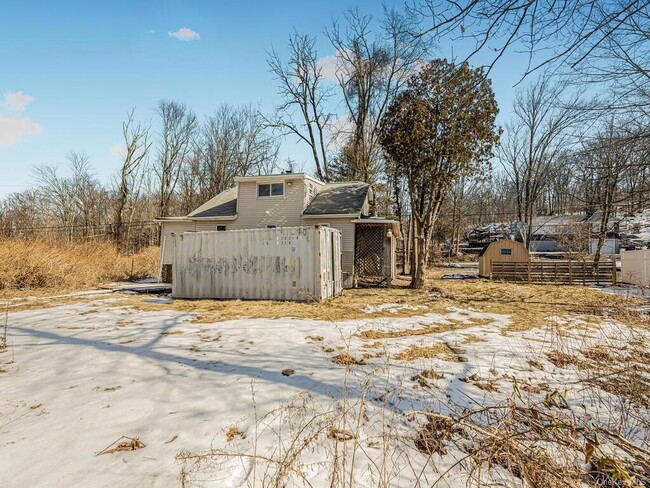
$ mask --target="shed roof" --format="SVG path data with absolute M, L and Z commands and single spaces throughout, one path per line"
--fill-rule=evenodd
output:
M 523 243 L 509 239 L 498 239 L 500 240 L 493 241 L 483 247 L 478 256 L 479 257 L 483 256 L 492 245 L 498 246 L 504 244 L 511 246 L 521 246 L 525 248 L 523 245 Z
M 199 207 L 189 214 L 188 217 L 220 217 L 235 216 L 237 209 L 237 188 L 235 187 L 222 192 Z
M 349 182 L 347 183 L 334 183 L 326 184 L 317 194 L 303 212 L 304 215 L 332 215 L 339 214 L 343 215 L 352 214 L 360 214 L 370 191 L 370 185 L 360 182 Z

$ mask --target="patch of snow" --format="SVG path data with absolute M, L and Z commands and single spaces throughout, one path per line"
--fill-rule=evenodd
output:
M 380 313 L 386 311 L 390 313 L 395 314 L 400 310 L 413 310 L 426 309 L 426 306 L 414 306 L 407 304 L 390 303 L 386 303 L 375 306 L 371 305 L 367 305 L 361 310 L 364 312 L 369 314 L 372 313 Z
M 441 279 L 466 280 L 464 279 L 477 279 L 479 278 L 477 274 L 444 274 Z
M 606 323 L 599 327 L 576 318 L 550 317 L 548 327 L 504 334 L 511 317 L 462 308 L 450 308 L 447 313 L 334 322 L 298 319 L 242 319 L 211 323 L 192 323 L 193 314 L 174 310 L 142 311 L 120 305 L 120 300 L 103 300 L 38 310 L 9 313 L 9 351 L 0 354 L 0 469 L 3 487 L 14 488 L 29 486 L 67 487 L 74 486 L 166 487 L 179 485 L 180 466 L 175 457 L 181 452 L 204 452 L 213 448 L 272 454 L 284 443 L 278 437 L 299 430 L 306 418 L 291 412 L 331 419 L 341 418 L 340 401 L 349 401 L 353 412 L 361 403 L 369 420 L 361 426 L 354 482 L 356 486 L 376 486 L 376 469 L 385 453 L 369 441 L 386 441 L 385 418 L 395 433 L 411 438 L 415 426 L 405 413 L 432 407 L 443 413 L 453 406 L 493 405 L 513 395 L 512 376 L 531 384 L 548 383 L 550 391 L 579 380 L 574 371 L 553 366 L 544 353 L 565 347 L 587 347 L 606 335 L 625 342 L 619 324 Z M 464 486 L 470 481 L 460 461 L 466 454 L 450 445 L 448 456 L 431 458 L 400 442 L 393 443 L 389 459 L 408 459 L 408 469 L 390 471 L 390 486 L 416 486 L 421 471 L 430 482 L 446 472 L 445 485 Z M 233 457 L 220 465 L 208 465 L 198 478 L 211 481 L 211 486 L 260 486 L 264 469 L 256 469 L 250 458 Z M 321 460 L 334 443 L 323 434 L 304 455 L 304 473 L 312 486 L 327 486 L 329 470 Z M 443 356 L 404 362 L 393 358 L 409 346 L 428 347 L 442 343 L 454 348 L 464 361 L 448 361 Z M 138 437 L 145 447 L 137 450 L 96 455 L 122 436 Z M 432 333 L 401 336 L 397 339 L 364 340 L 363 331 L 409 331 L 432 326 Z M 603 414 L 576 390 L 566 400 L 595 417 Z M 364 362 L 349 369 L 332 363 L 332 357 L 345 352 Z M 424 389 L 411 379 L 424 370 L 432 370 L 441 376 Z M 473 375 L 493 380 L 499 389 L 487 392 L 466 379 Z M 391 303 L 366 308 L 368 312 L 413 309 L 410 305 Z M 225 432 L 234 425 L 242 433 L 229 442 Z M 532 358 L 543 364 L 544 370 L 532 369 L 527 361 Z M 297 403 L 288 414 L 277 413 L 280 406 Z M 555 329 L 563 325 L 572 334 L 559 336 Z M 338 442 L 340 449 L 353 447 L 353 442 Z M 536 401 L 544 398 L 544 391 L 530 395 Z M 451 325 L 436 333 L 435 324 Z M 507 480 L 504 485 L 513 486 L 518 480 Z

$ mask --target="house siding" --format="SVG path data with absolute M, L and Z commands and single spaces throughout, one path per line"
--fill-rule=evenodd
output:
M 233 230 L 257 228 L 263 228 L 270 224 L 279 227 L 290 227 L 304 225 L 301 215 L 303 209 L 305 196 L 305 184 L 302 178 L 290 178 L 285 179 L 285 193 L 283 197 L 257 197 L 257 181 L 238 182 L 239 188 L 237 206 L 237 219 L 229 226 L 228 230 Z M 264 179 L 260 178 L 259 183 L 265 183 Z M 277 178 L 272 182 L 280 182 Z M 286 185 L 291 181 L 291 186 Z
M 226 230 L 235 230 L 231 222 L 220 221 L 214 220 L 203 220 L 199 221 L 195 221 L 195 224 L 193 230 L 197 231 L 214 231 L 218 230 L 216 226 L 226 226 Z
M 354 272 L 355 248 L 355 224 L 352 217 L 333 217 L 329 216 L 304 218 L 302 212 L 324 185 L 307 178 L 288 175 L 284 178 L 285 192 L 284 197 L 257 197 L 257 185 L 268 181 L 279 182 L 280 179 L 267 180 L 263 177 L 256 181 L 239 181 L 237 197 L 237 218 L 232 221 L 224 221 L 208 219 L 191 222 L 166 222 L 162 223 L 163 235 L 167 236 L 167 244 L 162 252 L 162 265 L 172 264 L 172 255 L 171 234 L 192 231 L 217 231 L 217 225 L 225 225 L 227 230 L 237 230 L 263 228 L 270 224 L 280 227 L 314 226 L 320 224 L 327 224 L 341 232 L 341 266 L 344 274 L 345 286 L 352 286 L 351 278 Z M 368 211 L 368 200 L 364 205 L 364 214 Z M 310 195 L 310 185 L 313 189 Z
M 308 206 L 319 191 L 323 188 L 324 184 L 320 183 L 310 180 L 306 179 L 304 185 L 304 203 L 303 208 L 301 211 Z M 310 194 L 310 189 L 312 190 Z
M 342 269 L 344 273 L 352 274 L 354 270 L 355 232 L 355 225 L 350 217 L 345 218 L 326 218 L 320 219 L 314 218 L 304 219 L 304 222 L 308 222 L 312 225 L 324 224 L 328 224 L 333 228 L 340 230 L 341 234 Z
M 161 242 L 162 249 L 161 252 L 161 265 L 172 265 L 172 234 L 182 233 L 195 230 L 194 222 L 172 222 L 168 221 L 162 223 Z

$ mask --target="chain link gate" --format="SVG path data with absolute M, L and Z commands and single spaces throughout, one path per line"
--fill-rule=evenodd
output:
M 360 286 L 379 286 L 386 282 L 391 276 L 386 276 L 385 271 L 387 267 L 385 265 L 386 254 L 385 249 L 385 231 L 383 225 L 372 225 L 356 224 L 355 239 L 355 273 L 357 277 L 357 284 Z

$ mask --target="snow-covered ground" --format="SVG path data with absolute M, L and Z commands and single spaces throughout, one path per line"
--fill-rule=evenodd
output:
M 380 478 L 392 486 L 429 486 L 442 476 L 443 486 L 465 486 L 467 475 L 455 459 L 464 455 L 450 449 L 450 455 L 432 460 L 405 441 L 417 422 L 407 412 L 433 408 L 443 412 L 452 405 L 493 404 L 513 395 L 513 375 L 521 385 L 549 384 L 542 390 L 530 389 L 536 399 L 576 379 L 571 371 L 555 367 L 543 354 L 574 341 L 582 347 L 607 332 L 607 323 L 595 333 L 595 325 L 551 317 L 546 327 L 503 334 L 510 317 L 453 308 L 443 315 L 431 314 L 406 318 L 391 317 L 335 322 L 289 319 L 241 319 L 210 324 L 193 322 L 192 314 L 174 311 L 142 311 L 121 306 L 118 298 L 108 298 L 52 308 L 10 313 L 9 349 L 0 355 L 0 485 L 7 488 L 38 487 L 177 487 L 183 471 L 189 486 L 263 486 L 274 458 L 294 451 L 290 440 L 314 432 L 300 460 L 287 475 L 288 486 L 302 486 L 301 477 L 314 486 L 328 486 L 333 454 L 359 486 L 377 486 Z M 123 437 L 138 438 L 145 446 L 139 450 L 101 453 Z M 447 351 L 429 358 L 401 359 L 400 353 L 440 347 Z M 210 451 L 223 454 L 218 462 L 198 463 L 192 454 Z M 435 378 L 417 379 L 422 371 L 435 371 Z M 565 327 L 575 332 L 558 336 L 557 327 Z M 578 405 L 585 400 L 578 396 L 567 400 Z M 397 305 L 387 304 L 379 309 L 391 312 Z M 358 364 L 344 366 L 346 356 Z
M 623 233 L 636 235 L 639 241 L 650 242 L 650 209 L 646 209 L 641 212 L 629 216 L 623 217 L 620 223 L 620 229 Z

